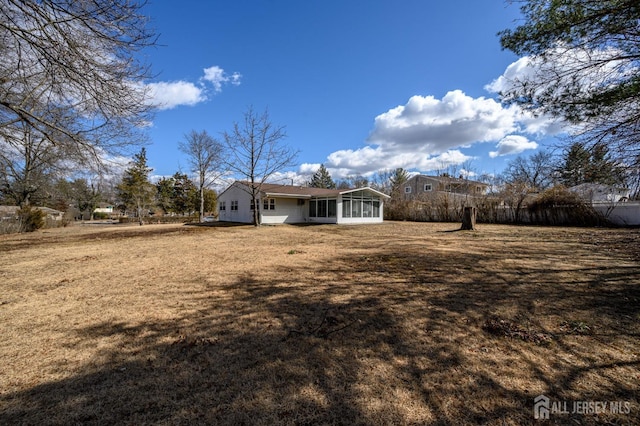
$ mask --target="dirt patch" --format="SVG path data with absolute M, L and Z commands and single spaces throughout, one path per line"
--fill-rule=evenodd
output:
M 0 238 L 0 424 L 195 424 L 532 424 L 534 398 L 542 393 L 554 401 L 604 401 L 628 402 L 630 412 L 589 414 L 551 414 L 551 424 L 640 424 L 640 403 L 637 392 L 640 375 L 640 230 L 521 227 L 478 225 L 478 232 L 449 232 L 460 224 L 390 223 L 367 226 L 278 226 L 274 227 L 157 225 L 66 228 Z

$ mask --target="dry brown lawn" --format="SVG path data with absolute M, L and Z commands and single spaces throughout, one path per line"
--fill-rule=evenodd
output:
M 481 225 L 476 232 L 452 232 L 459 224 L 391 223 L 367 226 L 280 226 L 276 227 L 152 225 L 144 226 L 79 226 L 0 238 L 0 424 L 532 424 L 534 398 L 541 393 L 556 401 L 617 401 L 629 403 L 630 413 L 552 414 L 551 424 L 640 424 L 640 230 L 524 227 Z

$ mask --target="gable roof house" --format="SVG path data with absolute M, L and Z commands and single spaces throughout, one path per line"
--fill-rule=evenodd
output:
M 367 223 L 379 223 L 383 221 L 384 200 L 391 197 L 385 194 L 368 187 L 344 190 L 306 187 L 290 185 L 273 184 L 263 183 L 260 188 L 257 205 L 260 223 L 265 224 L 300 223 L 327 223 L 344 224 Z M 253 223 L 253 209 L 250 183 L 242 181 L 236 181 L 218 196 L 219 221 Z
M 416 175 L 408 179 L 402 187 L 405 199 L 409 200 L 422 199 L 438 193 L 445 193 L 454 194 L 458 196 L 480 196 L 485 194 L 488 188 L 487 184 L 471 180 L 446 176 L 438 176 Z

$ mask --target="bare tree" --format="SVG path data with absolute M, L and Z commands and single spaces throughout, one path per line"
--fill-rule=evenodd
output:
M 10 140 L 19 132 L 21 127 L 28 127 L 36 134 L 58 146 L 64 145 L 97 161 L 103 152 L 113 152 L 136 143 L 144 136 L 143 129 L 150 118 L 151 107 L 142 83 L 149 75 L 148 68 L 137 59 L 136 52 L 155 43 L 155 36 L 147 29 L 146 18 L 141 12 L 144 2 L 124 0 L 42 0 L 38 1 L 0 0 L 0 139 Z
M 260 116 L 254 111 L 253 107 L 249 107 L 244 114 L 244 120 L 240 123 L 234 123 L 233 131 L 224 133 L 225 143 L 230 153 L 227 163 L 229 170 L 240 176 L 246 180 L 253 205 L 253 222 L 256 227 L 260 224 L 259 215 L 258 195 L 261 191 L 263 184 L 276 173 L 288 167 L 293 166 L 298 153 L 282 143 L 286 135 L 284 126 L 273 125 L 266 109 Z
M 532 191 L 541 191 L 551 187 L 554 183 L 554 176 L 556 168 L 552 154 L 545 151 L 540 151 L 528 157 L 519 156 L 509 162 L 504 172 L 504 178 L 507 183 L 514 183 L 518 182 L 525 185 Z
M 224 146 L 212 137 L 204 130 L 200 132 L 193 130 L 185 136 L 184 140 L 179 143 L 179 149 L 188 156 L 188 160 L 192 170 L 198 177 L 199 194 L 200 204 L 199 208 L 200 216 L 200 222 L 204 221 L 205 199 L 205 189 L 218 180 L 227 170 L 224 155 Z
M 64 144 L 55 145 L 34 129 L 28 126 L 21 127 L 16 125 L 13 132 L 4 138 L 0 137 L 0 192 L 9 200 L 20 206 L 26 206 L 42 200 L 44 187 L 53 179 L 62 175 L 70 168 L 74 158 L 73 154 L 67 151 Z

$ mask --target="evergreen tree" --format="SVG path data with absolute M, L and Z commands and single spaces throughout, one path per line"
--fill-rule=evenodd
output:
M 198 205 L 200 202 L 199 191 L 194 182 L 185 174 L 177 171 L 172 177 L 160 179 L 156 185 L 156 198 L 158 207 L 162 208 L 165 213 L 175 213 L 183 215 L 187 214 L 191 214 L 198 209 Z M 210 191 L 205 188 L 205 195 Z M 207 200 L 205 196 L 205 208 Z
M 170 178 L 162 177 L 156 184 L 156 191 L 157 189 L 156 200 L 157 206 L 161 208 L 165 214 L 168 213 L 173 212 L 173 197 L 174 187 L 175 181 L 173 177 L 168 177 Z
M 308 186 L 316 188 L 320 188 L 335 189 L 336 185 L 325 166 L 322 163 L 319 168 L 308 183 Z
M 204 191 L 204 198 L 203 196 L 204 201 L 203 206 L 204 212 L 213 212 L 216 210 L 217 202 L 217 195 L 216 191 L 211 189 L 205 188 Z
M 199 193 L 198 189 L 193 182 L 189 179 L 187 175 L 179 172 L 176 172 L 173 177 L 174 182 L 173 195 L 173 209 L 175 212 L 183 215 L 190 214 L 198 209 L 197 205 L 199 204 Z
M 117 186 L 118 195 L 127 208 L 134 209 L 139 220 L 139 224 L 143 225 L 143 218 L 148 212 L 154 201 L 156 192 L 156 188 L 149 180 L 149 175 L 152 169 L 147 166 L 146 149 L 143 147 L 139 153 L 134 155 L 134 160 L 130 163 L 130 167 L 125 171 L 121 183 Z
M 397 197 L 401 191 L 401 187 L 409 180 L 409 176 L 406 170 L 402 168 L 396 168 L 391 177 L 390 176 L 391 189 L 391 193 L 392 197 Z
M 580 140 L 593 145 L 605 143 L 616 156 L 628 164 L 635 159 L 640 141 L 640 74 L 637 70 L 640 65 L 640 41 L 639 32 L 640 8 L 637 0 L 525 0 L 520 2 L 523 19 L 515 29 L 508 29 L 499 33 L 502 46 L 521 56 L 527 56 L 532 68 L 526 75 L 514 79 L 500 88 L 502 100 L 508 103 L 516 103 L 538 114 L 549 114 L 579 125 L 581 129 Z
M 565 155 L 563 167 L 562 165 L 560 172 L 562 182 L 565 186 L 570 187 L 585 183 L 596 183 L 612 185 L 621 184 L 624 182 L 624 169 L 611 159 L 609 155 L 607 146 L 603 144 L 596 145 L 590 150 L 580 143 L 573 143 Z

